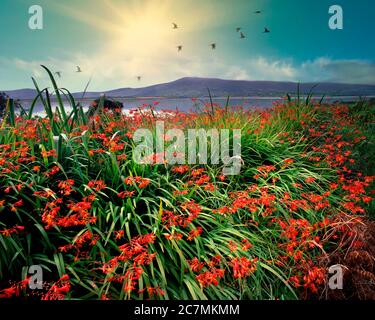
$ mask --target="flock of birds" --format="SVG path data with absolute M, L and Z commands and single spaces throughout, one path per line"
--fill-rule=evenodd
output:
M 245 39 L 246 37 L 244 33 L 243 34 L 242 29 L 241 27 L 237 27 L 236 30 L 237 34 L 238 32 L 240 36 L 240 39 Z M 264 27 L 264 29 L 263 33 L 269 33 L 271 32 L 269 28 L 268 27 Z M 211 43 L 210 45 L 212 50 L 215 50 L 216 48 L 216 43 Z M 173 29 L 177 29 L 180 27 L 175 23 L 174 22 L 172 23 Z M 182 51 L 183 47 L 182 45 L 178 45 L 177 48 L 178 52 Z M 263 12 L 259 10 L 258 10 L 253 13 L 255 14 L 260 14 Z
M 246 36 L 243 32 L 241 27 L 236 27 L 236 32 L 239 33 L 240 39 L 244 39 L 247 37 Z M 217 45 L 215 44 L 217 43 L 212 43 L 208 46 L 210 46 L 212 50 L 215 50 Z M 76 73 L 79 73 L 83 72 L 80 66 L 76 66 Z M 268 27 L 264 27 L 264 29 L 263 33 L 269 33 L 271 32 L 269 28 Z M 62 75 L 62 71 L 56 71 L 55 73 L 60 79 Z M 172 26 L 173 29 L 177 29 L 180 27 L 175 23 L 173 21 Z M 179 45 L 177 46 L 177 50 L 178 52 L 182 51 L 183 47 L 183 45 Z M 253 13 L 255 14 L 260 14 L 263 12 L 259 10 L 258 10 Z M 138 81 L 141 81 L 142 77 L 140 75 L 136 77 Z
M 80 66 L 76 66 L 76 73 L 81 73 L 83 72 Z M 55 73 L 60 79 L 62 75 L 62 71 L 56 71 Z

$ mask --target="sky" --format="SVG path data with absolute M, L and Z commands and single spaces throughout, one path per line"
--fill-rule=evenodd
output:
M 375 44 L 373 40 L 375 27 L 375 1 L 369 0 L 133 0 L 0 0 L 0 90 L 7 90 L 33 87 L 31 77 L 35 77 L 41 87 L 49 86 L 47 75 L 39 65 L 44 64 L 54 72 L 61 71 L 63 75 L 58 80 L 59 85 L 73 91 L 82 91 L 91 78 L 89 91 L 100 91 L 128 87 L 140 87 L 172 81 L 184 77 L 207 77 L 240 80 L 262 80 L 375 84 Z M 327 24 L 331 16 L 328 11 L 330 5 L 340 5 L 343 10 L 343 30 L 331 30 Z M 33 30 L 29 28 L 29 7 L 38 4 L 43 10 L 43 30 Z M 240 27 L 246 38 L 241 39 L 235 27 Z M 82 73 L 75 72 L 77 64 L 82 68 Z M 210 43 L 216 43 L 216 50 L 211 50 Z M 269 29 L 271 33 L 263 33 L 264 27 Z M 178 25 L 178 29 L 173 29 L 172 22 Z M 181 51 L 176 50 L 179 45 L 183 46 Z M 143 77 L 138 82 L 137 76 Z M 255 14 L 258 9 L 261 13 Z

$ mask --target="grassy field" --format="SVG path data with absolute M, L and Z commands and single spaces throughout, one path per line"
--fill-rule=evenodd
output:
M 0 297 L 20 299 L 302 299 L 325 297 L 327 291 L 327 272 L 332 256 L 343 255 L 351 248 L 365 246 L 358 237 L 357 229 L 374 213 L 374 104 L 365 102 L 349 105 L 338 104 L 326 105 L 306 99 L 287 100 L 271 109 L 260 111 L 232 110 L 229 106 L 222 108 L 209 104 L 203 113 L 188 114 L 172 112 L 167 115 L 141 110 L 126 116 L 103 111 L 90 120 L 66 90 L 60 90 L 50 73 L 59 106 L 53 111 L 48 90 L 41 90 L 38 97 L 45 106 L 47 118 L 33 117 L 32 110 L 16 115 L 10 102 L 0 128 Z M 221 165 L 142 165 L 135 163 L 132 157 L 134 146 L 132 135 L 137 128 L 152 128 L 161 118 L 169 128 L 215 128 L 242 129 L 242 167 L 240 175 L 223 177 Z M 27 266 L 40 265 L 43 269 L 44 289 L 29 290 Z M 74 108 L 71 114 L 66 114 L 62 102 L 64 95 Z

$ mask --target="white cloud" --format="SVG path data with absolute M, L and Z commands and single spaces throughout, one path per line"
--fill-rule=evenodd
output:
M 43 64 L 55 71 L 62 71 L 63 76 L 58 81 L 60 85 L 74 91 L 83 90 L 89 78 L 93 77 L 92 85 L 88 90 L 95 91 L 102 91 L 110 89 L 125 87 L 146 86 L 152 84 L 171 81 L 185 76 L 214 77 L 227 79 L 246 80 L 290 81 L 313 82 L 333 82 L 375 84 L 375 64 L 369 61 L 353 60 L 332 60 L 328 58 L 319 58 L 315 60 L 297 64 L 291 60 L 274 60 L 263 57 L 248 59 L 243 62 L 228 64 L 224 59 L 207 57 L 202 57 L 182 54 L 175 58 L 176 54 L 173 49 L 163 52 L 164 58 L 157 55 L 120 58 L 116 53 L 104 51 L 90 56 L 79 54 L 68 56 L 64 62 L 50 57 L 43 61 L 30 61 L 19 59 L 12 59 L 12 64 L 18 69 L 35 77 L 45 86 L 50 85 L 46 74 L 39 65 Z M 76 65 L 80 65 L 84 73 L 75 72 Z M 138 74 L 143 76 L 142 82 L 137 82 L 136 78 Z
M 334 60 L 322 57 L 312 61 L 308 61 L 302 64 L 299 71 L 300 75 L 304 81 L 338 82 L 345 83 L 370 84 L 375 84 L 375 63 L 370 61 L 354 59 L 350 60 Z
M 240 66 L 230 66 L 226 74 L 228 78 L 238 80 L 263 80 L 276 81 L 280 80 L 285 81 L 290 81 L 295 80 L 297 71 L 290 62 L 287 62 L 279 60 L 269 60 L 263 57 L 259 57 L 257 58 L 248 60 Z

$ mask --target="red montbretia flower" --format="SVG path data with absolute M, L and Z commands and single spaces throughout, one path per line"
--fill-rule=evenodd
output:
M 24 226 L 17 226 L 17 225 L 13 227 L 12 228 L 0 230 L 0 234 L 1 234 L 6 237 L 10 237 L 13 234 L 18 234 L 23 231 L 25 230 Z
M 246 239 L 244 239 L 241 241 L 242 243 L 241 249 L 244 251 L 248 251 L 252 246 L 250 242 Z
M 118 197 L 123 199 L 126 198 L 130 198 L 134 196 L 135 195 L 135 191 L 134 190 L 132 191 L 127 191 L 119 192 L 117 195 Z
M 244 278 L 249 276 L 250 274 L 255 272 L 257 267 L 258 258 L 250 259 L 245 258 L 247 257 L 242 257 L 240 258 L 236 258 L 231 261 L 231 263 L 233 270 L 233 274 L 234 278 L 239 279 Z
M 199 272 L 205 265 L 205 263 L 204 262 L 200 262 L 198 258 L 196 257 L 191 260 L 188 260 L 189 265 L 192 271 L 195 272 Z
M 137 185 L 138 188 L 142 189 L 147 187 L 150 183 L 151 182 L 150 179 L 146 178 L 143 178 L 139 176 L 134 177 L 130 176 L 124 179 L 125 184 L 130 186 L 131 185 Z
M 113 232 L 115 233 L 115 238 L 116 240 L 120 239 L 124 237 L 124 230 L 121 230 Z
M 191 241 L 197 237 L 203 232 L 203 228 L 198 226 L 197 228 L 190 231 L 187 240 Z
M 188 217 L 186 218 L 182 224 L 182 226 L 186 227 L 189 224 L 193 221 L 198 217 L 202 210 L 201 206 L 194 201 L 195 200 L 191 200 L 181 204 L 181 208 L 182 210 L 187 212 L 188 213 Z
M 70 194 L 74 192 L 74 190 L 72 188 L 75 182 L 73 181 L 75 180 L 69 179 L 68 180 L 62 181 L 59 182 L 58 187 L 59 188 L 61 193 L 65 196 L 69 196 Z
M 221 263 L 222 257 L 219 255 L 215 255 L 217 256 L 212 257 L 210 261 L 207 263 L 210 268 L 215 267 Z
M 24 203 L 22 199 L 16 202 L 12 205 L 11 206 L 11 211 L 13 212 L 17 212 L 17 208 L 20 207 L 22 207 Z
M 311 183 L 315 181 L 316 179 L 313 177 L 309 177 L 305 179 L 306 184 L 307 183 Z
M 45 175 L 48 177 L 50 177 L 56 174 L 60 171 L 60 168 L 57 166 L 53 166 L 49 171 L 45 172 Z
M 182 239 L 183 237 L 184 236 L 180 233 L 175 233 L 171 234 L 166 234 L 164 235 L 167 240 L 171 240 L 171 241 L 173 240 L 178 241 Z
M 0 299 L 10 299 L 15 297 L 19 297 L 22 291 L 26 290 L 30 281 L 30 277 L 26 277 L 25 279 L 18 282 L 12 284 L 10 287 L 3 289 L 0 290 Z
M 0 291 L 0 299 L 8 299 L 13 297 L 14 296 L 18 296 L 19 294 L 19 290 L 16 285 L 12 285 L 11 287 L 1 290 Z
M 69 292 L 71 288 L 70 280 L 68 275 L 63 275 L 60 279 L 51 286 L 46 294 L 43 295 L 42 300 L 61 300 L 65 299 L 65 297 Z
M 238 249 L 238 244 L 235 242 L 231 240 L 228 243 L 228 248 L 229 248 L 231 252 L 236 252 Z
M 43 158 L 50 157 L 57 157 L 57 155 L 56 150 L 51 150 L 47 151 L 42 151 L 41 154 Z
M 173 167 L 171 171 L 175 173 L 179 173 L 182 174 L 188 172 L 190 169 L 190 167 L 186 165 L 180 165 L 182 166 L 177 166 Z
M 181 196 L 186 195 L 190 192 L 189 191 L 185 189 L 186 190 L 175 190 L 173 193 L 174 196 Z
M 224 269 L 213 268 L 209 271 L 207 271 L 200 274 L 196 276 L 197 281 L 199 282 L 202 287 L 207 287 L 211 285 L 217 286 L 219 284 L 219 280 L 223 277 L 225 272 Z
M 105 187 L 106 189 L 106 184 L 101 180 L 95 181 L 91 180 L 93 181 L 89 181 L 87 185 L 91 188 L 95 190 L 96 191 L 100 191 L 104 189 Z
M 213 192 L 213 190 L 214 192 L 216 188 L 214 184 L 213 183 L 209 183 L 204 186 L 204 190 Z

